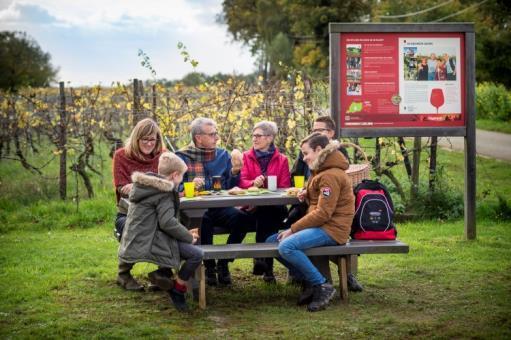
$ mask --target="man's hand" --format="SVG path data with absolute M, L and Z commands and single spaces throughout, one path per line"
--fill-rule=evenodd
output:
M 261 176 L 256 177 L 253 182 L 253 186 L 255 186 L 259 188 L 263 186 L 264 184 L 265 177 L 263 175 L 259 175 Z
M 287 229 L 278 234 L 277 238 L 279 242 L 283 241 L 284 239 L 293 234 L 293 232 L 290 227 L 289 229 Z
M 190 229 L 189 232 L 192 236 L 193 237 L 192 244 L 196 244 L 199 238 L 199 232 L 198 228 L 193 228 L 195 229 Z
M 127 184 L 122 187 L 121 186 L 120 192 L 122 195 L 127 196 L 128 196 L 132 188 L 133 184 L 132 183 L 128 183 L 130 184 Z
M 306 189 L 303 189 L 298 192 L 297 197 L 300 202 L 303 202 L 305 199 L 307 193 Z
M 205 186 L 205 179 L 202 177 L 195 177 L 193 180 L 193 182 L 195 183 L 195 187 L 198 191 L 199 190 Z
M 241 152 L 237 149 L 233 149 L 233 151 L 231 153 L 231 160 L 232 166 L 231 171 L 233 175 L 237 175 L 240 171 L 243 166 L 243 157 Z

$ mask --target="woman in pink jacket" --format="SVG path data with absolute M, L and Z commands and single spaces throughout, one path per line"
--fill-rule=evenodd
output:
M 273 143 L 278 131 L 277 125 L 273 122 L 263 121 L 255 124 L 252 135 L 253 147 L 248 151 L 244 152 L 243 157 L 243 166 L 240 177 L 239 184 L 240 188 L 248 188 L 250 187 L 267 188 L 267 176 L 277 176 L 277 188 L 288 188 L 290 185 L 290 174 L 288 161 L 287 157 L 280 153 Z M 287 210 L 285 206 L 262 206 L 255 208 L 251 211 L 257 223 L 256 234 L 256 242 L 265 242 L 267 237 L 277 232 L 283 227 L 282 222 L 287 215 Z M 254 259 L 253 275 L 262 275 L 265 282 L 272 283 L 276 282 L 273 272 L 273 258 L 267 258 L 263 259 Z

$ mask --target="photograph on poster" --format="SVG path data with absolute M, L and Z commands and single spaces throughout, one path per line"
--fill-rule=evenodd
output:
M 362 94 L 362 87 L 360 83 L 361 82 L 348 82 L 347 89 L 347 95 L 352 96 L 358 96 Z
M 457 61 L 460 57 L 460 38 L 414 38 L 399 38 L 399 50 L 401 54 L 399 61 L 399 86 L 402 99 L 399 114 L 435 114 L 452 115 L 461 114 L 461 84 L 457 76 Z
M 348 70 L 355 69 L 356 69 L 360 70 L 362 65 L 361 62 L 362 45 L 360 44 L 347 44 L 346 47 L 346 66 Z
M 350 96 L 360 96 L 362 93 L 361 79 L 362 71 L 361 72 L 362 64 L 361 56 L 362 52 L 362 44 L 346 44 L 346 80 L 347 84 L 346 89 L 346 94 Z

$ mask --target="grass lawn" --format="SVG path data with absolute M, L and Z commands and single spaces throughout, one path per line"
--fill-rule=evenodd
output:
M 476 122 L 476 127 L 479 129 L 486 130 L 511 134 L 511 122 L 506 122 L 498 121 L 487 119 L 477 119 Z
M 117 338 L 138 337 L 165 338 L 313 338 L 511 338 L 511 220 L 497 221 L 489 217 L 497 196 L 510 200 L 509 163 L 478 158 L 478 208 L 481 212 L 477 227 L 477 241 L 466 241 L 463 237 L 463 221 L 429 221 L 409 222 L 398 225 L 399 238 L 410 245 L 410 253 L 406 255 L 369 255 L 360 257 L 358 277 L 365 288 L 364 292 L 350 295 L 349 304 L 341 304 L 338 297 L 326 311 L 309 313 L 294 304 L 300 289 L 285 284 L 285 269 L 277 264 L 277 286 L 267 286 L 257 277 L 251 276 L 251 260 L 238 260 L 231 266 L 234 282 L 233 288 L 208 290 L 208 310 L 200 311 L 194 303 L 190 313 L 178 314 L 162 292 L 127 293 L 115 285 L 117 244 L 112 235 L 114 208 L 114 198 L 110 189 L 109 164 L 104 165 L 105 179 L 95 179 L 96 197 L 91 200 L 81 200 L 78 211 L 74 201 L 62 202 L 55 199 L 55 184 L 31 175 L 12 162 L 0 162 L 0 333 L 0 338 Z M 440 151 L 439 164 L 444 164 L 455 189 L 463 186 L 463 156 L 459 153 Z M 133 271 L 136 277 L 147 284 L 146 274 L 156 267 L 149 264 L 138 264 Z M 73 195 L 75 189 L 71 185 L 69 195 Z M 251 234 L 246 242 L 254 241 Z
M 31 231 L 27 230 L 11 231 L 0 236 L 0 336 L 20 338 L 33 337 L 154 337 L 158 338 L 177 337 L 251 337 L 334 338 L 345 337 L 408 338 L 412 337 L 505 338 L 511 337 L 511 223 L 495 223 L 484 221 L 478 224 L 479 235 L 477 241 L 463 241 L 463 223 L 408 223 L 400 226 L 400 239 L 409 244 L 411 251 L 409 255 L 373 255 L 360 257 L 359 278 L 366 288 L 363 293 L 351 294 L 349 305 L 341 304 L 338 299 L 325 311 L 312 314 L 295 305 L 298 288 L 285 285 L 285 270 L 279 264 L 277 273 L 279 284 L 269 287 L 250 274 L 251 260 L 237 260 L 233 266 L 234 287 L 227 289 L 208 289 L 208 310 L 200 311 L 195 304 L 192 312 L 183 315 L 176 312 L 170 304 L 166 295 L 160 292 L 127 293 L 114 284 L 117 243 L 111 235 L 111 225 L 107 223 L 91 228 L 85 228 Z M 135 267 L 135 275 L 143 281 L 154 265 L 140 264 Z

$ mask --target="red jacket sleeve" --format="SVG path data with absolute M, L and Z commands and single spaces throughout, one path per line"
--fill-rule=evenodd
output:
M 278 178 L 278 188 L 289 188 L 291 184 L 290 178 L 289 163 L 287 158 L 283 155 L 281 155 Z
M 243 166 L 240 173 L 239 186 L 241 188 L 248 188 L 253 185 L 252 184 L 254 179 L 251 169 L 253 166 L 253 164 L 251 164 L 251 161 L 246 152 L 243 155 Z

